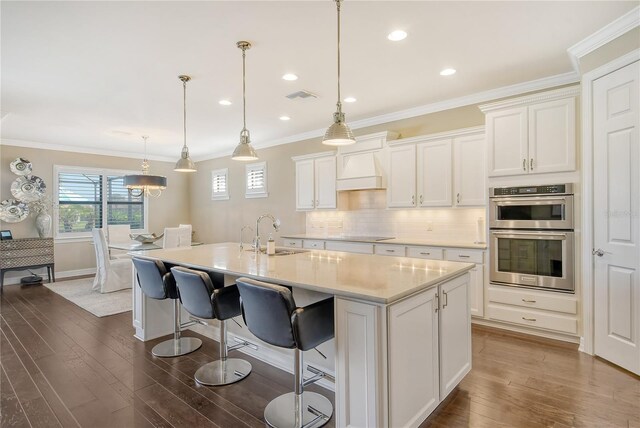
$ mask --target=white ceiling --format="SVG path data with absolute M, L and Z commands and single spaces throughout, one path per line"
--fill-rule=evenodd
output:
M 241 53 L 234 43 L 248 39 L 254 46 L 247 53 L 247 125 L 256 147 L 287 137 L 329 126 L 336 102 L 335 5 L 327 1 L 253 2 L 1 2 L 1 108 L 3 141 L 17 140 L 98 150 L 112 150 L 140 157 L 143 133 L 150 136 L 149 154 L 178 159 L 182 140 L 182 88 L 178 74 L 192 75 L 188 88 L 188 144 L 195 159 L 232 152 L 242 126 L 241 83 Z M 343 2 L 342 97 L 354 95 L 358 102 L 344 105 L 348 122 L 573 71 L 565 50 L 638 5 L 635 1 L 569 2 L 519 2 L 347 1 Z M 319 95 L 319 99 L 289 100 L 284 95 L 304 88 Z M 385 36 L 394 29 L 403 29 L 410 34 L 403 42 L 390 42 Z M 453 66 L 459 73 L 450 77 L 440 77 L 440 69 Z M 297 73 L 299 80 L 291 82 L 280 79 L 285 72 Z M 234 104 L 225 108 L 217 103 L 224 97 Z M 277 118 L 285 114 L 292 118 L 286 123 Z

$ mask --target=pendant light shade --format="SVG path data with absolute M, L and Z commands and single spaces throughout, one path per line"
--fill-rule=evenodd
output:
M 237 47 L 242 50 L 243 70 L 243 128 L 240 134 L 240 142 L 236 147 L 232 155 L 232 160 L 245 161 L 250 161 L 258 159 L 257 153 L 251 144 L 249 131 L 246 127 L 246 80 L 245 51 L 251 48 L 251 44 L 246 41 L 237 41 Z
M 184 141 L 181 154 L 181 158 L 177 162 L 174 171 L 181 172 L 196 172 L 197 169 L 194 163 L 191 159 L 189 155 L 189 150 L 187 145 L 186 132 L 186 83 L 191 80 L 190 76 L 186 75 L 181 75 L 177 77 L 182 81 L 183 87 L 183 129 Z
M 133 197 L 148 196 L 158 197 L 167 186 L 167 179 L 163 176 L 149 175 L 149 168 L 150 170 L 148 159 L 147 161 L 146 146 L 148 137 L 143 135 L 145 153 L 142 165 L 142 174 L 126 175 L 123 178 L 123 185 L 128 189 L 128 193 Z
M 338 146 L 354 144 L 356 141 L 351 130 L 345 122 L 345 116 L 342 110 L 340 83 L 340 33 L 341 26 L 340 15 L 341 0 L 333 0 L 336 2 L 337 12 L 337 90 L 338 100 L 336 105 L 337 109 L 333 116 L 334 122 L 327 130 L 323 139 L 323 144 L 334 146 Z

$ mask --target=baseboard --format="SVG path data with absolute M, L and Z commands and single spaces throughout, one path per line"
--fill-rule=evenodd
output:
M 292 374 L 294 365 L 293 355 L 288 355 L 283 352 L 279 352 L 266 346 L 262 343 L 257 342 L 256 339 L 243 337 L 229 331 L 228 336 L 228 344 L 233 345 L 236 343 L 234 337 L 240 340 L 247 341 L 258 346 L 258 351 L 249 347 L 245 347 L 238 350 L 238 351 L 264 362 L 270 365 Z M 201 325 L 195 325 L 188 328 L 191 330 L 219 342 L 219 327 L 212 325 L 205 326 Z M 318 385 L 330 391 L 335 392 L 335 384 L 323 378 L 315 384 Z M 335 377 L 335 372 L 325 367 L 321 367 L 314 363 L 313 366 Z M 308 364 L 304 363 L 305 371 Z
M 55 272 L 56 279 L 61 279 L 87 275 L 92 275 L 96 273 L 96 268 L 87 268 L 83 269 Z M 20 284 L 20 278 L 27 276 L 24 271 L 16 271 L 6 272 L 4 280 L 4 285 L 13 285 Z M 45 281 L 47 276 L 46 268 L 39 268 L 37 269 L 30 269 L 34 272 L 42 276 Z
M 476 324 L 485 326 L 492 327 L 524 334 L 562 341 L 576 344 L 580 343 L 580 337 L 545 331 L 518 326 L 498 321 L 472 317 L 472 324 Z

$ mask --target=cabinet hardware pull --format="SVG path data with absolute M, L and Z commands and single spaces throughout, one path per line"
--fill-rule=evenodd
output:
M 528 303 L 536 303 L 536 300 L 532 300 L 524 299 L 523 297 L 522 301 Z
M 523 320 L 530 321 L 534 321 L 535 323 L 536 319 L 534 318 L 530 318 L 522 317 Z
M 444 303 L 442 308 L 445 309 L 448 304 L 448 295 L 447 293 L 443 291 Z
M 429 255 L 432 253 L 428 252 L 420 252 L 421 255 Z
M 460 193 L 457 193 L 457 203 L 460 203 Z
M 457 257 L 462 258 L 470 258 L 470 256 L 468 255 L 460 255 Z
M 523 164 L 522 162 L 523 170 L 524 171 L 526 171 L 526 166 L 527 164 L 526 159 L 523 159 Z

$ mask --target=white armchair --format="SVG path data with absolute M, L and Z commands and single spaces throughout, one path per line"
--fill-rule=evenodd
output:
M 163 249 L 182 247 L 187 247 L 191 246 L 191 226 L 187 227 L 164 228 L 163 245 Z
M 103 229 L 93 228 L 92 233 L 96 255 L 96 263 L 97 267 L 96 274 L 93 285 L 93 290 L 105 293 L 126 289 L 132 287 L 132 263 L 130 259 L 111 259 L 109 255 L 107 243 Z

